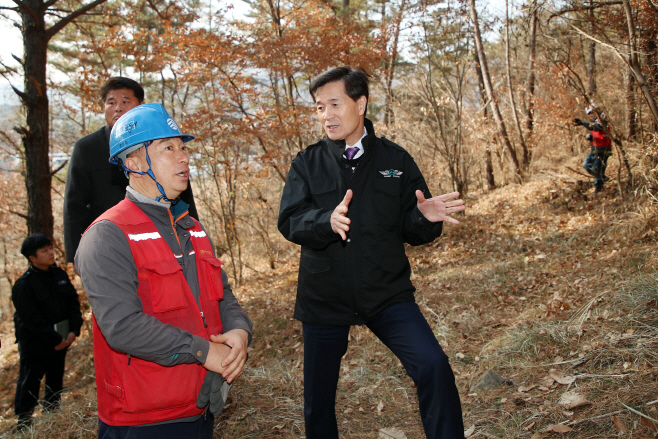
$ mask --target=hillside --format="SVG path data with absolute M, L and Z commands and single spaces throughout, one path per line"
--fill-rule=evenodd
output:
M 603 192 L 594 194 L 589 184 L 564 175 L 546 172 L 526 185 L 510 185 L 486 194 L 471 194 L 460 226 L 446 226 L 443 237 L 430 245 L 409 249 L 418 302 L 453 365 L 462 400 L 466 428 L 470 437 L 508 438 L 513 437 L 537 438 L 558 435 L 563 423 L 572 430 L 561 435 L 568 438 L 658 437 L 658 410 L 658 281 L 656 277 L 656 217 L 654 208 L 640 209 L 620 199 L 615 184 L 609 184 Z M 303 437 L 301 324 L 291 318 L 296 286 L 296 260 L 269 273 L 254 275 L 236 292 L 255 324 L 254 343 L 249 365 L 230 395 L 230 402 L 216 425 L 216 438 Z M 342 368 L 337 405 L 341 438 L 377 438 L 381 428 L 398 428 L 409 438 L 423 438 L 413 384 L 397 360 L 366 328 L 354 327 Z M 89 321 L 69 355 L 62 412 L 50 415 L 37 412 L 34 430 L 24 437 L 95 437 L 97 424 Z M 10 433 L 14 424 L 13 401 L 18 359 L 9 312 L 5 312 L 0 328 L 3 344 L 0 353 L 0 437 L 23 437 Z M 494 390 L 471 389 L 487 369 L 506 379 Z M 571 404 L 560 404 L 571 394 Z

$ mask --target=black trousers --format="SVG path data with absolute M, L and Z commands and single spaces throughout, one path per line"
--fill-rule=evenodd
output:
M 102 422 L 99 418 L 99 428 L 98 439 L 212 439 L 213 435 L 214 421 L 214 417 L 208 410 L 207 412 L 194 422 L 175 422 L 166 424 L 139 426 L 111 426 Z
M 460 400 L 453 373 L 448 360 L 426 320 L 415 302 L 405 302 L 391 305 L 366 325 L 401 361 L 406 371 L 416 384 L 420 413 L 426 437 L 430 439 L 464 439 L 464 432 Z M 339 377 L 341 359 L 347 349 L 350 326 L 338 326 L 314 324 L 303 322 L 304 346 L 304 408 L 306 435 L 307 439 L 337 439 L 338 433 L 335 406 L 336 389 Z
M 15 403 L 15 413 L 19 418 L 19 422 L 29 420 L 38 401 L 41 381 L 45 374 L 45 385 L 44 408 L 49 409 L 56 409 L 60 404 L 67 349 L 45 353 L 41 352 L 37 353 L 25 352 L 19 341 L 19 376 L 16 388 Z

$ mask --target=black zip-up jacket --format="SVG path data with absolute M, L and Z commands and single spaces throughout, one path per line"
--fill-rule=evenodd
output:
M 70 281 L 66 272 L 54 264 L 46 271 L 31 267 L 17 280 L 12 289 L 12 300 L 16 310 L 14 316 L 16 339 L 20 342 L 23 353 L 29 355 L 45 356 L 54 351 L 55 347 L 64 339 L 54 328 L 55 323 L 69 319 L 69 331 L 79 336 L 81 327 L 83 322 L 77 293 Z
M 302 246 L 301 252 L 297 296 L 294 317 L 304 322 L 335 325 L 365 324 L 387 307 L 395 303 L 414 300 L 414 288 L 410 280 L 410 267 L 403 244 L 419 245 L 431 242 L 441 234 L 442 223 L 431 223 L 418 211 L 415 191 L 421 189 L 427 199 L 431 196 L 424 179 L 414 160 L 404 149 L 390 141 L 376 137 L 372 123 L 366 118 L 365 125 L 368 135 L 361 141 L 365 152 L 358 160 L 352 172 L 353 164 L 342 157 L 346 143 L 324 139 L 300 152 L 292 162 L 282 196 L 278 224 L 279 231 L 289 240 Z M 345 242 L 331 229 L 330 218 L 334 210 L 343 199 L 348 189 L 352 189 L 353 197 L 348 207 L 348 216 L 351 220 L 348 238 Z
M 121 167 L 109 162 L 109 142 L 111 129 L 108 125 L 80 139 L 75 143 L 69 164 L 66 182 L 63 214 L 64 218 L 64 235 L 66 262 L 73 262 L 82 235 L 92 222 L 104 212 L 117 204 L 125 198 L 128 181 Z M 198 215 L 195 205 L 191 185 L 179 197 L 189 205 L 189 214 L 198 220 Z

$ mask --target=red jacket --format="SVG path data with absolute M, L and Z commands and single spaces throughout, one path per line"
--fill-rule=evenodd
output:
M 610 137 L 606 136 L 603 131 L 597 131 L 591 130 L 592 138 L 592 146 L 597 147 L 606 147 L 611 148 L 612 145 Z
M 211 243 L 198 222 L 189 230 L 196 257 L 200 293 L 200 308 L 187 283 L 180 265 L 177 261 L 172 250 L 158 232 L 155 225 L 142 210 L 131 201 L 125 199 L 117 205 L 107 211 L 93 222 L 110 221 L 118 226 L 126 235 L 138 272 L 138 293 L 143 305 L 143 311 L 166 324 L 170 324 L 206 339 L 212 334 L 223 333 L 218 303 L 223 297 L 223 286 L 221 278 L 221 263 L 214 255 Z M 99 417 L 104 423 L 115 426 L 129 426 L 156 423 L 201 414 L 203 410 L 196 407 L 196 400 L 207 371 L 200 364 L 184 364 L 168 367 L 133 357 L 113 349 L 106 341 L 94 317 L 93 322 L 94 353 Z

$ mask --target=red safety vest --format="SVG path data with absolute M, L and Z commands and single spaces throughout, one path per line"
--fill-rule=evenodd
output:
M 602 131 L 591 131 L 592 137 L 592 146 L 597 147 L 606 147 L 610 148 L 612 146 L 610 137 L 606 136 L 604 132 Z
M 128 199 L 124 200 L 106 212 L 92 223 L 110 221 L 118 226 L 126 235 L 138 272 L 138 294 L 143 306 L 143 312 L 156 318 L 163 323 L 175 326 L 206 339 L 212 334 L 221 334 L 223 329 L 219 313 L 218 301 L 223 298 L 223 286 L 221 276 L 221 263 L 214 255 L 211 243 L 197 221 L 189 231 L 195 254 L 200 291 L 200 308 L 194 297 L 172 250 L 156 229 L 155 225 L 141 209 Z M 184 364 L 168 367 L 127 355 L 112 348 L 104 337 L 94 316 L 93 321 L 94 353 L 99 417 L 104 423 L 114 426 L 129 426 L 154 423 L 198 415 L 204 411 L 196 407 L 196 400 L 207 372 L 200 364 Z

